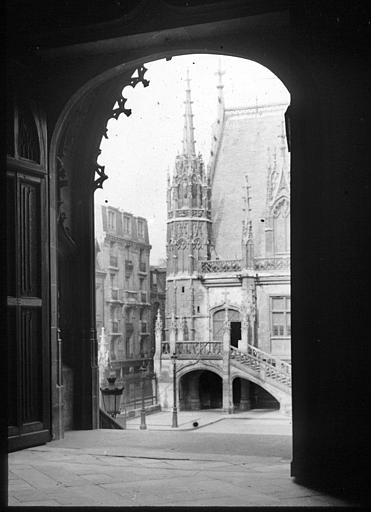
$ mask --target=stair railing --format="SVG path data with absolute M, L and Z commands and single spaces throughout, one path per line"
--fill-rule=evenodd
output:
M 238 350 L 237 348 L 232 346 L 230 347 L 231 353 L 231 359 L 234 359 L 260 373 L 263 378 L 268 378 L 291 388 L 291 365 L 284 361 L 249 344 L 246 352 Z

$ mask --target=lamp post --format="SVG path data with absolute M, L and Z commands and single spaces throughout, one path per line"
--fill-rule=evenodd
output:
M 100 388 L 101 393 L 102 395 L 104 408 L 107 414 L 114 418 L 120 413 L 120 399 L 124 389 L 124 386 L 121 387 L 115 386 L 116 376 L 113 372 L 107 379 L 108 383 L 108 387 Z
M 147 429 L 146 420 L 145 402 L 144 393 L 144 385 L 145 373 L 147 369 L 145 365 L 143 359 L 142 364 L 141 368 L 140 366 L 141 378 L 141 390 L 142 398 L 141 415 L 141 419 L 140 428 L 141 430 L 146 429 Z
M 172 423 L 172 428 L 176 428 L 178 427 L 177 408 L 177 399 L 176 378 L 176 364 L 177 356 L 175 352 L 174 352 L 171 357 L 171 358 L 173 362 L 173 402 Z

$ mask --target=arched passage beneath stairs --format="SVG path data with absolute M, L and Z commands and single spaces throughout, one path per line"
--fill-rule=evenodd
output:
M 215 372 L 209 370 L 201 369 L 188 372 L 180 377 L 179 382 L 179 402 L 180 410 L 191 410 L 214 409 L 218 409 L 222 407 L 222 378 Z
M 266 390 L 257 384 L 245 378 L 237 377 L 233 379 L 232 389 L 233 397 L 233 405 L 234 411 L 241 411 L 253 409 L 280 409 L 280 402 L 271 394 Z

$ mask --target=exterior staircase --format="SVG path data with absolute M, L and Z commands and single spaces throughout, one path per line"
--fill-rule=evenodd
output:
M 230 359 L 231 367 L 251 378 L 278 399 L 283 409 L 290 414 L 291 410 L 291 364 L 284 361 L 251 345 L 247 345 L 247 351 L 242 351 L 230 345 Z

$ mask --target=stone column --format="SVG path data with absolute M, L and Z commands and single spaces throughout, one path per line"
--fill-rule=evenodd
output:
M 223 392 L 223 401 L 222 405 L 223 411 L 228 413 L 232 413 L 233 409 L 232 390 L 232 384 L 230 376 L 230 323 L 228 319 L 228 311 L 226 308 L 225 313 L 225 318 L 223 328 L 223 378 L 222 376 L 223 382 L 222 386 Z
M 184 340 L 184 333 L 183 329 L 184 323 L 184 318 L 182 317 L 181 316 L 178 320 L 178 340 L 176 341 L 183 342 Z
M 154 366 L 154 372 L 158 375 L 160 374 L 161 368 L 162 343 L 162 328 L 163 328 L 160 310 L 160 308 L 159 307 L 157 314 L 155 329 L 155 343 Z
M 170 354 L 171 355 L 175 352 L 176 340 L 176 334 L 177 328 L 175 315 L 173 312 L 170 321 L 169 332 L 169 336 Z
M 239 350 L 243 352 L 247 352 L 249 336 L 248 306 L 247 294 L 248 286 L 248 278 L 246 273 L 242 273 L 242 280 L 241 285 L 242 289 L 241 311 L 241 341 L 238 347 Z
M 244 379 L 240 379 L 240 386 L 241 384 L 240 393 L 240 405 L 239 409 L 242 410 L 247 410 L 251 409 L 250 390 L 250 381 Z
M 249 331 L 249 323 L 245 312 L 243 310 L 242 314 L 241 323 L 241 340 L 239 344 L 238 349 L 243 352 L 247 352 L 248 347 Z

